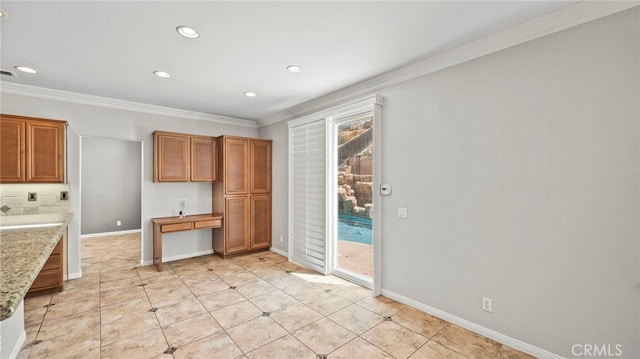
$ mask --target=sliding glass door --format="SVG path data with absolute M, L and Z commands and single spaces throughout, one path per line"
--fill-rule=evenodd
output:
M 289 121 L 289 259 L 324 274 L 333 274 L 372 289 L 374 295 L 380 294 L 381 259 L 380 250 L 382 244 L 379 216 L 381 212 L 381 201 L 377 187 L 381 177 L 381 157 L 373 154 L 380 149 L 380 132 L 373 127 L 379 127 L 382 101 L 377 95 L 345 105 Z
M 374 120 L 370 112 L 332 121 L 331 142 L 331 165 L 334 169 L 329 180 L 333 182 L 332 188 L 334 201 L 329 219 L 332 224 L 329 239 L 333 250 L 331 273 L 370 288 L 372 284 L 373 268 L 373 201 L 374 187 L 373 172 L 374 150 Z

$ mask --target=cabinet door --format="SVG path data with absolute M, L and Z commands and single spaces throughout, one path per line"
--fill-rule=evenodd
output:
M 267 194 L 271 192 L 271 188 L 272 142 L 264 140 L 251 140 L 251 159 L 250 157 L 251 173 L 250 181 L 251 187 L 251 193 L 260 194 Z
M 28 292 L 30 294 L 36 293 L 40 291 L 49 290 L 48 292 L 39 293 L 42 294 L 54 291 L 62 291 L 64 284 L 63 276 L 64 274 L 63 262 L 64 240 L 61 238 L 36 278 L 33 282 Z
M 190 165 L 189 156 L 190 144 L 189 137 L 176 134 L 160 133 L 156 133 L 154 137 L 154 182 L 185 182 L 189 181 L 189 171 Z
M 15 120 L 10 118 L 2 117 L 0 119 L 0 182 L 5 183 L 9 183 L 24 182 L 26 177 L 25 174 L 25 120 Z
M 26 157 L 26 182 L 53 183 L 60 183 L 64 182 L 64 170 L 65 124 L 61 123 L 38 121 L 26 121 L 26 142 L 27 146 Z
M 224 140 L 224 170 L 225 194 L 230 195 L 248 195 L 249 153 L 248 139 L 226 138 Z
M 212 182 L 216 181 L 216 138 L 201 137 L 191 137 L 191 181 L 198 182 Z
M 247 196 L 241 196 L 239 197 L 230 197 L 225 199 L 224 229 L 225 233 L 225 254 L 229 254 L 249 250 L 249 200 Z
M 269 248 L 271 245 L 271 196 L 251 196 L 251 249 L 264 248 Z

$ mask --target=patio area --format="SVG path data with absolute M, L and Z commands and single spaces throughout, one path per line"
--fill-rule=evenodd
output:
M 368 244 L 348 241 L 344 240 L 338 240 L 338 266 L 351 272 L 357 273 L 368 277 L 372 277 L 372 246 Z

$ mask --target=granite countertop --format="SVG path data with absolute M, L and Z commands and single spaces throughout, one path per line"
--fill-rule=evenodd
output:
M 73 213 L 53 213 L 44 215 L 4 216 L 0 218 L 0 322 L 12 316 L 40 271 L 73 217 Z M 56 223 L 52 226 L 29 228 L 22 227 L 29 224 L 51 224 Z

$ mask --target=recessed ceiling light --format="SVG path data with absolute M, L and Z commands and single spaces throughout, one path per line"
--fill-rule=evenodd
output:
M 297 73 L 302 71 L 302 67 L 299 65 L 290 65 L 286 67 L 288 71 L 293 73 Z
M 165 78 L 167 78 L 171 77 L 171 74 L 168 73 L 163 71 L 156 71 L 152 72 L 158 77 Z
M 194 39 L 198 38 L 199 36 L 199 32 L 193 28 L 186 26 L 178 26 L 177 28 L 176 26 L 176 31 L 181 35 L 187 38 Z
M 1 9 L 0 11 L 0 18 L 2 18 L 6 16 L 6 15 Z
M 256 93 L 252 92 L 245 92 L 244 95 L 248 97 L 256 97 L 257 95 Z
M 38 72 L 38 71 L 32 68 L 24 66 L 14 66 L 14 68 L 20 71 L 31 74 L 37 74 Z

